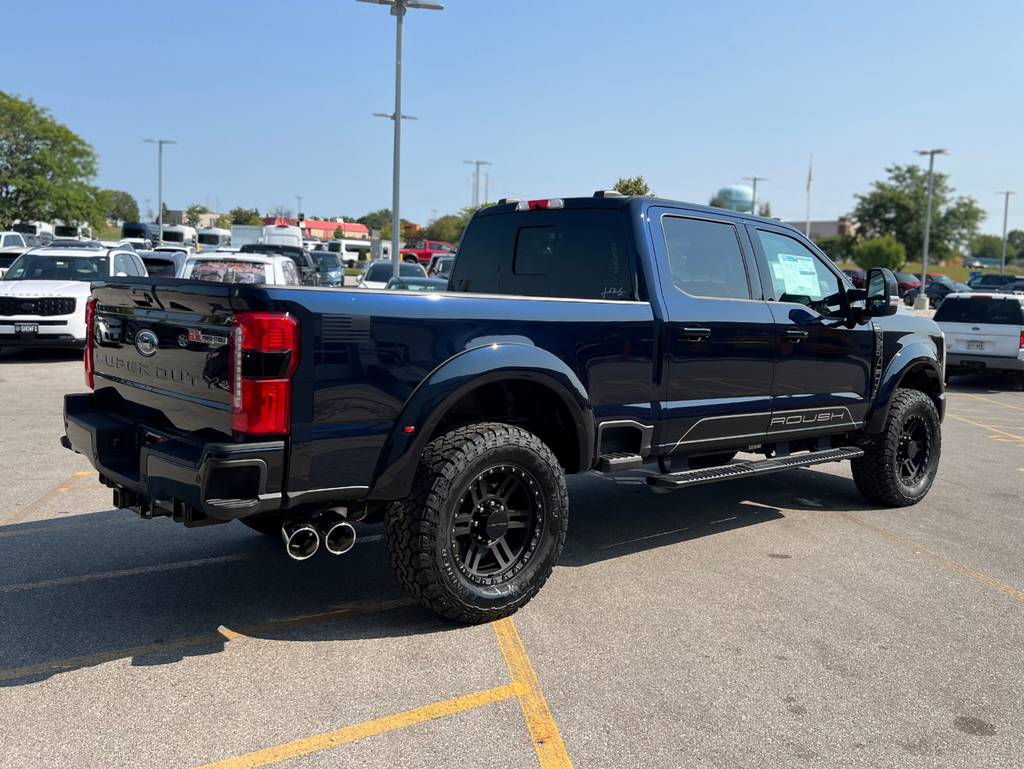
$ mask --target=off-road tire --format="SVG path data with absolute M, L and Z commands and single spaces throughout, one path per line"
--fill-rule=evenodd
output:
M 535 435 L 517 427 L 499 423 L 482 423 L 458 428 L 432 441 L 422 454 L 410 495 L 392 504 L 385 515 L 385 545 L 388 559 L 400 583 L 408 594 L 445 618 L 468 624 L 486 623 L 514 614 L 537 594 L 552 572 L 563 547 L 568 525 L 568 498 L 563 471 L 551 450 Z M 463 572 L 454 542 L 454 522 L 471 486 L 488 472 L 500 467 L 513 467 L 526 474 L 537 510 L 529 539 L 535 544 L 526 553 L 518 569 L 495 585 L 478 584 Z
M 286 516 L 267 516 L 251 516 L 240 519 L 242 523 L 251 529 L 272 538 L 280 539 L 282 526 L 286 519 Z
M 941 450 L 941 427 L 938 412 L 931 398 L 920 390 L 898 389 L 893 397 L 884 432 L 871 437 L 863 446 L 866 455 L 851 462 L 853 478 L 858 489 L 867 499 L 878 504 L 893 507 L 909 506 L 921 501 L 929 491 L 937 472 Z M 905 426 L 915 419 L 928 433 L 927 458 L 922 461 L 921 477 L 908 484 L 900 475 L 900 448 Z

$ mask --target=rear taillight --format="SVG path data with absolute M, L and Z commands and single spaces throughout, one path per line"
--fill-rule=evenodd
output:
M 515 211 L 541 210 L 558 209 L 564 208 L 564 199 L 548 199 L 542 200 L 518 201 Z
M 84 358 L 85 378 L 86 384 L 90 389 L 94 389 L 94 369 L 95 319 L 97 299 L 91 298 L 87 301 L 85 310 L 86 342 L 84 350 Z
M 272 435 L 287 434 L 290 426 L 292 376 L 298 364 L 299 327 L 295 318 L 286 313 L 245 312 L 234 316 L 231 360 L 232 428 L 234 432 L 250 435 Z
M 1024 350 L 1024 330 L 1022 330 L 1020 338 L 1019 348 Z

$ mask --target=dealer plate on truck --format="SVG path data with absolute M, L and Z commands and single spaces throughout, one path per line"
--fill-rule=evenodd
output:
M 984 342 L 980 341 L 966 341 L 966 349 L 971 350 L 984 351 Z
M 37 324 L 16 324 L 13 331 L 17 334 L 34 334 L 38 333 L 39 327 Z

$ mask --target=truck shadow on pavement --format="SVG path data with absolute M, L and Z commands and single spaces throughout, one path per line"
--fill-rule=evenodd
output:
M 383 526 L 359 526 L 362 542 L 345 556 L 318 555 L 304 563 L 287 559 L 281 543 L 236 524 L 188 530 L 165 519 L 143 522 L 127 511 L 107 511 L 0 527 L 0 562 L 5 563 L 0 586 L 0 624 L 7 640 L 0 648 L 0 687 L 33 683 L 64 672 L 129 658 L 133 666 L 167 665 L 191 656 L 218 654 L 233 639 L 248 637 L 301 642 L 356 641 L 459 631 L 459 626 L 448 623 L 408 599 L 391 572 L 380 537 Z M 571 521 L 560 568 L 574 568 L 785 518 L 779 506 L 791 498 L 833 493 L 838 509 L 856 509 L 857 492 L 847 478 L 805 470 L 789 489 L 757 479 L 710 485 L 666 494 L 654 493 L 638 472 L 621 476 L 580 475 L 569 480 Z

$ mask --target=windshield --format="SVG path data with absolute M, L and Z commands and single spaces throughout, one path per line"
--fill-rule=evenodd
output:
M 4 255 L 0 254 L 0 269 L 10 267 L 13 263 L 18 257 L 17 255 Z
M 390 262 L 373 264 L 369 267 L 363 279 L 365 282 L 377 282 L 386 283 L 393 276 L 393 267 Z M 400 265 L 400 277 L 407 278 L 424 278 L 427 276 L 421 265 L 403 262 Z
M 180 232 L 172 232 L 164 231 L 163 236 L 163 240 L 167 242 L 178 243 L 184 243 L 184 234 Z
M 124 226 L 122 229 L 122 238 L 133 238 L 145 240 L 149 237 L 149 232 L 144 228 L 136 226 Z
M 431 243 L 431 249 L 436 250 L 445 251 L 451 253 L 455 252 L 455 247 L 448 244 L 442 243 Z
M 896 273 L 895 276 L 898 281 L 909 282 L 919 282 L 919 276 L 915 276 L 911 274 L 907 273 Z
M 937 322 L 1007 325 L 1024 325 L 1020 302 L 1013 299 L 995 299 L 971 297 L 946 300 L 940 304 L 933 319 Z
M 442 258 L 438 260 L 434 270 L 436 274 L 443 273 L 447 273 L 451 271 L 454 261 L 454 257 L 450 258 Z
M 934 275 L 929 277 L 931 277 L 931 281 L 941 283 L 950 287 L 952 287 L 953 283 L 952 279 L 945 275 Z
M 198 242 L 202 245 L 211 245 L 215 246 L 220 244 L 221 240 L 221 236 L 214 234 L 198 234 Z
M 61 225 L 62 226 L 55 226 L 54 231 L 56 237 L 61 238 L 77 238 L 79 234 L 78 227 L 65 226 Z
M 262 263 L 241 261 L 213 260 L 196 260 L 191 273 L 191 279 L 204 281 L 230 283 L 261 284 L 266 283 L 266 265 Z
M 176 271 L 174 262 L 169 260 L 150 258 L 145 258 L 143 261 L 149 275 L 152 276 L 174 276 Z
M 108 259 L 104 256 L 73 256 L 57 257 L 26 254 L 15 261 L 8 273 L 4 276 L 4 280 L 54 280 L 89 281 L 108 276 Z
M 317 265 L 317 271 L 324 272 L 340 271 L 341 267 L 339 259 L 334 253 L 319 251 L 314 253 Z

